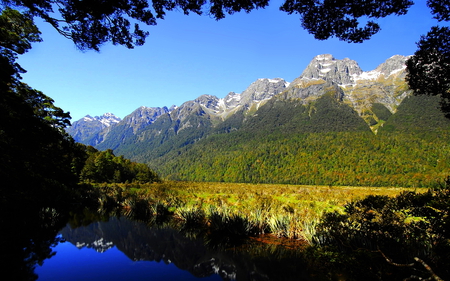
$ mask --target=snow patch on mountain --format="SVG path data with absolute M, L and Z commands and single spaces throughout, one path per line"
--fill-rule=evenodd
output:
M 194 100 L 188 101 L 179 106 L 175 106 L 159 108 L 140 107 L 121 121 L 111 113 L 107 113 L 99 117 L 93 117 L 89 115 L 75 122 L 71 129 L 70 133 L 77 141 L 84 140 L 89 140 L 92 146 L 102 142 L 110 130 L 118 128 L 132 128 L 132 133 L 136 134 L 146 127 L 151 125 L 162 116 L 166 115 L 168 120 L 176 125 L 175 132 L 186 128 L 203 126 L 203 121 L 189 120 L 190 116 L 196 116 L 195 120 L 199 120 L 197 116 L 206 116 L 208 122 L 216 123 L 220 120 L 225 120 L 237 112 L 254 113 L 276 95 L 281 99 L 292 99 L 299 100 L 304 104 L 310 103 L 323 95 L 327 91 L 334 89 L 339 96 L 338 98 L 353 106 L 358 113 L 367 112 L 374 102 L 381 103 L 393 112 L 407 93 L 394 92 L 395 86 L 391 80 L 404 79 L 407 57 L 396 55 L 390 58 L 373 70 L 369 71 L 363 71 L 356 62 L 348 58 L 340 60 L 329 54 L 315 56 L 300 76 L 290 83 L 281 78 L 260 78 L 255 81 L 246 89 L 240 93 L 230 92 L 224 98 L 219 98 L 213 95 L 202 95 Z M 162 130 L 155 130 L 156 135 L 162 134 Z M 378 87 L 366 87 L 375 83 Z M 396 75 L 391 79 L 386 79 L 392 75 Z M 94 134 L 99 136 L 92 140 Z M 386 89 L 380 92 L 379 87 Z M 120 122 L 119 126 L 111 126 Z
M 359 75 L 355 75 L 353 76 L 355 81 L 362 80 L 374 80 L 378 78 L 381 74 L 381 72 L 374 70 L 372 71 L 364 72 Z
M 101 116 L 97 116 L 93 117 L 89 115 L 87 115 L 80 120 L 79 121 L 89 122 L 93 122 L 96 121 L 101 123 L 104 127 L 108 127 L 112 125 L 113 124 L 120 122 L 121 120 L 120 118 L 111 113 L 106 113 Z
M 87 115 L 80 120 L 84 121 L 89 122 L 91 121 L 94 121 L 95 119 L 89 115 Z
M 405 64 L 408 57 L 397 55 L 393 56 L 380 65 L 376 69 L 369 71 L 362 71 L 357 62 L 347 58 L 341 60 L 335 59 L 331 54 L 323 54 L 315 57 L 310 63 L 304 71 L 301 76 L 293 81 L 293 84 L 299 84 L 303 81 L 323 80 L 331 82 L 343 87 L 355 86 L 358 82 L 366 80 L 375 80 L 383 76 L 386 78 L 392 75 L 402 74 L 406 66 Z

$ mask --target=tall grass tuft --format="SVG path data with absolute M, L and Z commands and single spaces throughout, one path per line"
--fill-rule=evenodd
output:
M 142 220 L 146 220 L 152 216 L 154 214 L 151 212 L 150 203 L 146 200 L 140 199 L 133 197 L 124 200 L 123 204 L 122 202 L 124 216 L 131 218 Z
M 212 232 L 222 233 L 224 235 L 230 235 L 234 237 L 247 237 L 252 234 L 253 228 L 252 224 L 247 216 L 242 216 L 238 214 L 234 213 L 227 208 L 221 208 L 210 206 L 209 210 L 208 219 L 208 224 L 211 231 Z
M 250 212 L 249 219 L 252 226 L 252 230 L 254 235 L 258 235 L 268 233 L 270 232 L 270 228 L 267 220 L 268 216 L 268 212 L 258 208 L 252 212 Z
M 270 230 L 270 232 L 280 238 L 283 237 L 287 237 L 290 221 L 289 216 L 282 214 L 274 214 L 268 218 L 268 223 Z
M 308 242 L 308 244 L 312 245 L 314 242 L 316 235 L 316 226 L 318 225 L 319 221 L 320 220 L 316 218 L 314 219 L 313 219 L 303 222 L 302 226 L 302 230 L 301 234 L 303 239 Z
M 206 215 L 205 211 L 201 208 L 196 206 L 185 206 L 178 208 L 175 212 L 175 216 L 182 221 L 182 227 L 185 229 L 197 228 L 204 227 L 206 224 Z

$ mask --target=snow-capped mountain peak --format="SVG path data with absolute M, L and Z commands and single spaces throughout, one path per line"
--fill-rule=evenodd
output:
M 374 103 L 383 105 L 393 113 L 402 100 L 410 93 L 406 89 L 397 86 L 404 84 L 406 56 L 394 55 L 372 71 L 363 71 L 357 62 L 348 58 L 338 59 L 329 54 L 315 56 L 299 77 L 290 83 L 281 78 L 261 78 L 256 80 L 240 93 L 230 92 L 222 98 L 206 94 L 177 106 L 158 108 L 141 107 L 126 117 L 116 126 L 110 126 L 121 121 L 111 113 L 107 113 L 99 117 L 86 116 L 73 124 L 67 131 L 78 141 L 83 137 L 87 140 L 83 142 L 92 145 L 101 144 L 107 137 L 109 130 L 114 130 L 114 136 L 130 134 L 134 137 L 149 126 L 165 128 L 172 125 L 170 133 L 175 135 L 187 128 L 201 128 L 218 124 L 239 112 L 247 116 L 253 115 L 273 98 L 285 101 L 295 101 L 305 105 L 315 101 L 326 93 L 333 93 L 336 99 L 352 106 L 356 112 L 367 117 Z M 160 135 L 163 131 L 159 129 L 152 133 L 156 136 Z M 226 130 L 232 130 L 233 126 L 229 126 Z M 79 129 L 84 122 L 85 128 Z M 235 122 L 233 118 L 230 122 Z M 93 138 L 93 134 L 98 136 Z

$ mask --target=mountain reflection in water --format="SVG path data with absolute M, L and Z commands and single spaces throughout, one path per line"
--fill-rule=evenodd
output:
M 313 280 L 308 276 L 304 263 L 300 257 L 296 257 L 295 251 L 287 249 L 279 245 L 264 244 L 255 241 L 242 244 L 234 247 L 214 244 L 202 235 L 195 235 L 184 233 L 167 226 L 149 226 L 142 222 L 130 220 L 124 217 L 112 217 L 107 221 L 94 222 L 87 226 L 72 228 L 69 225 L 60 231 L 62 239 L 66 241 L 55 248 L 56 255 L 45 262 L 43 266 L 35 270 L 41 280 L 58 280 L 52 279 L 52 270 L 55 276 L 57 271 L 65 272 L 63 266 L 72 267 L 76 264 L 86 265 L 76 270 L 84 275 L 88 267 L 96 277 L 92 280 L 184 280 L 200 278 L 205 278 L 209 280 Z M 102 273 L 103 268 L 91 268 L 100 258 L 101 264 L 110 265 L 109 272 Z M 84 276 L 73 276 L 75 280 L 86 280 Z M 128 270 L 133 271 L 133 276 L 122 274 Z M 140 270 L 145 276 L 135 276 Z M 87 251 L 83 256 L 79 253 L 83 251 Z M 58 264 L 59 254 L 62 264 Z M 64 251 L 75 251 L 70 254 Z M 71 258 L 84 260 L 76 260 L 70 261 Z M 161 270 L 167 272 L 161 275 Z M 83 250 L 79 251 L 74 246 Z

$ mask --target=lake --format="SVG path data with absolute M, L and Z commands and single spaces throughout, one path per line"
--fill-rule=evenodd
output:
M 292 240 L 285 245 L 279 241 L 272 243 L 261 243 L 255 239 L 251 239 L 232 244 L 227 240 L 222 240 L 197 231 L 182 231 L 173 228 L 167 223 L 149 225 L 145 222 L 132 220 L 122 216 L 105 218 L 82 226 L 69 224 L 60 231 L 57 237 L 58 242 L 52 249 L 53 253 L 51 257 L 43 261 L 42 266 L 37 266 L 34 272 L 38 277 L 38 281 L 64 280 L 175 280 L 317 280 L 317 273 L 309 272 L 302 256 L 299 251 L 291 249 Z
M 231 231 L 217 230 L 207 227 L 188 227 L 172 216 L 131 215 L 120 208 L 101 209 L 84 207 L 80 202 L 78 208 L 65 210 L 30 204 L 8 205 L 0 219 L 1 230 L 0 237 L 0 270 L 12 280 L 37 281 L 50 280 L 196 280 L 308 280 L 402 280 L 413 275 L 430 276 L 432 272 L 418 263 L 407 267 L 390 264 L 378 251 L 359 249 L 347 255 L 319 247 L 307 247 L 300 241 L 292 239 L 279 239 L 271 235 L 262 235 L 255 237 L 242 236 Z M 443 260 L 441 264 L 433 267 L 445 273 L 449 265 Z M 412 259 L 400 252 L 399 257 L 407 261 Z M 448 249 L 441 246 L 440 251 L 447 255 Z M 402 249 L 393 247 L 390 255 Z

